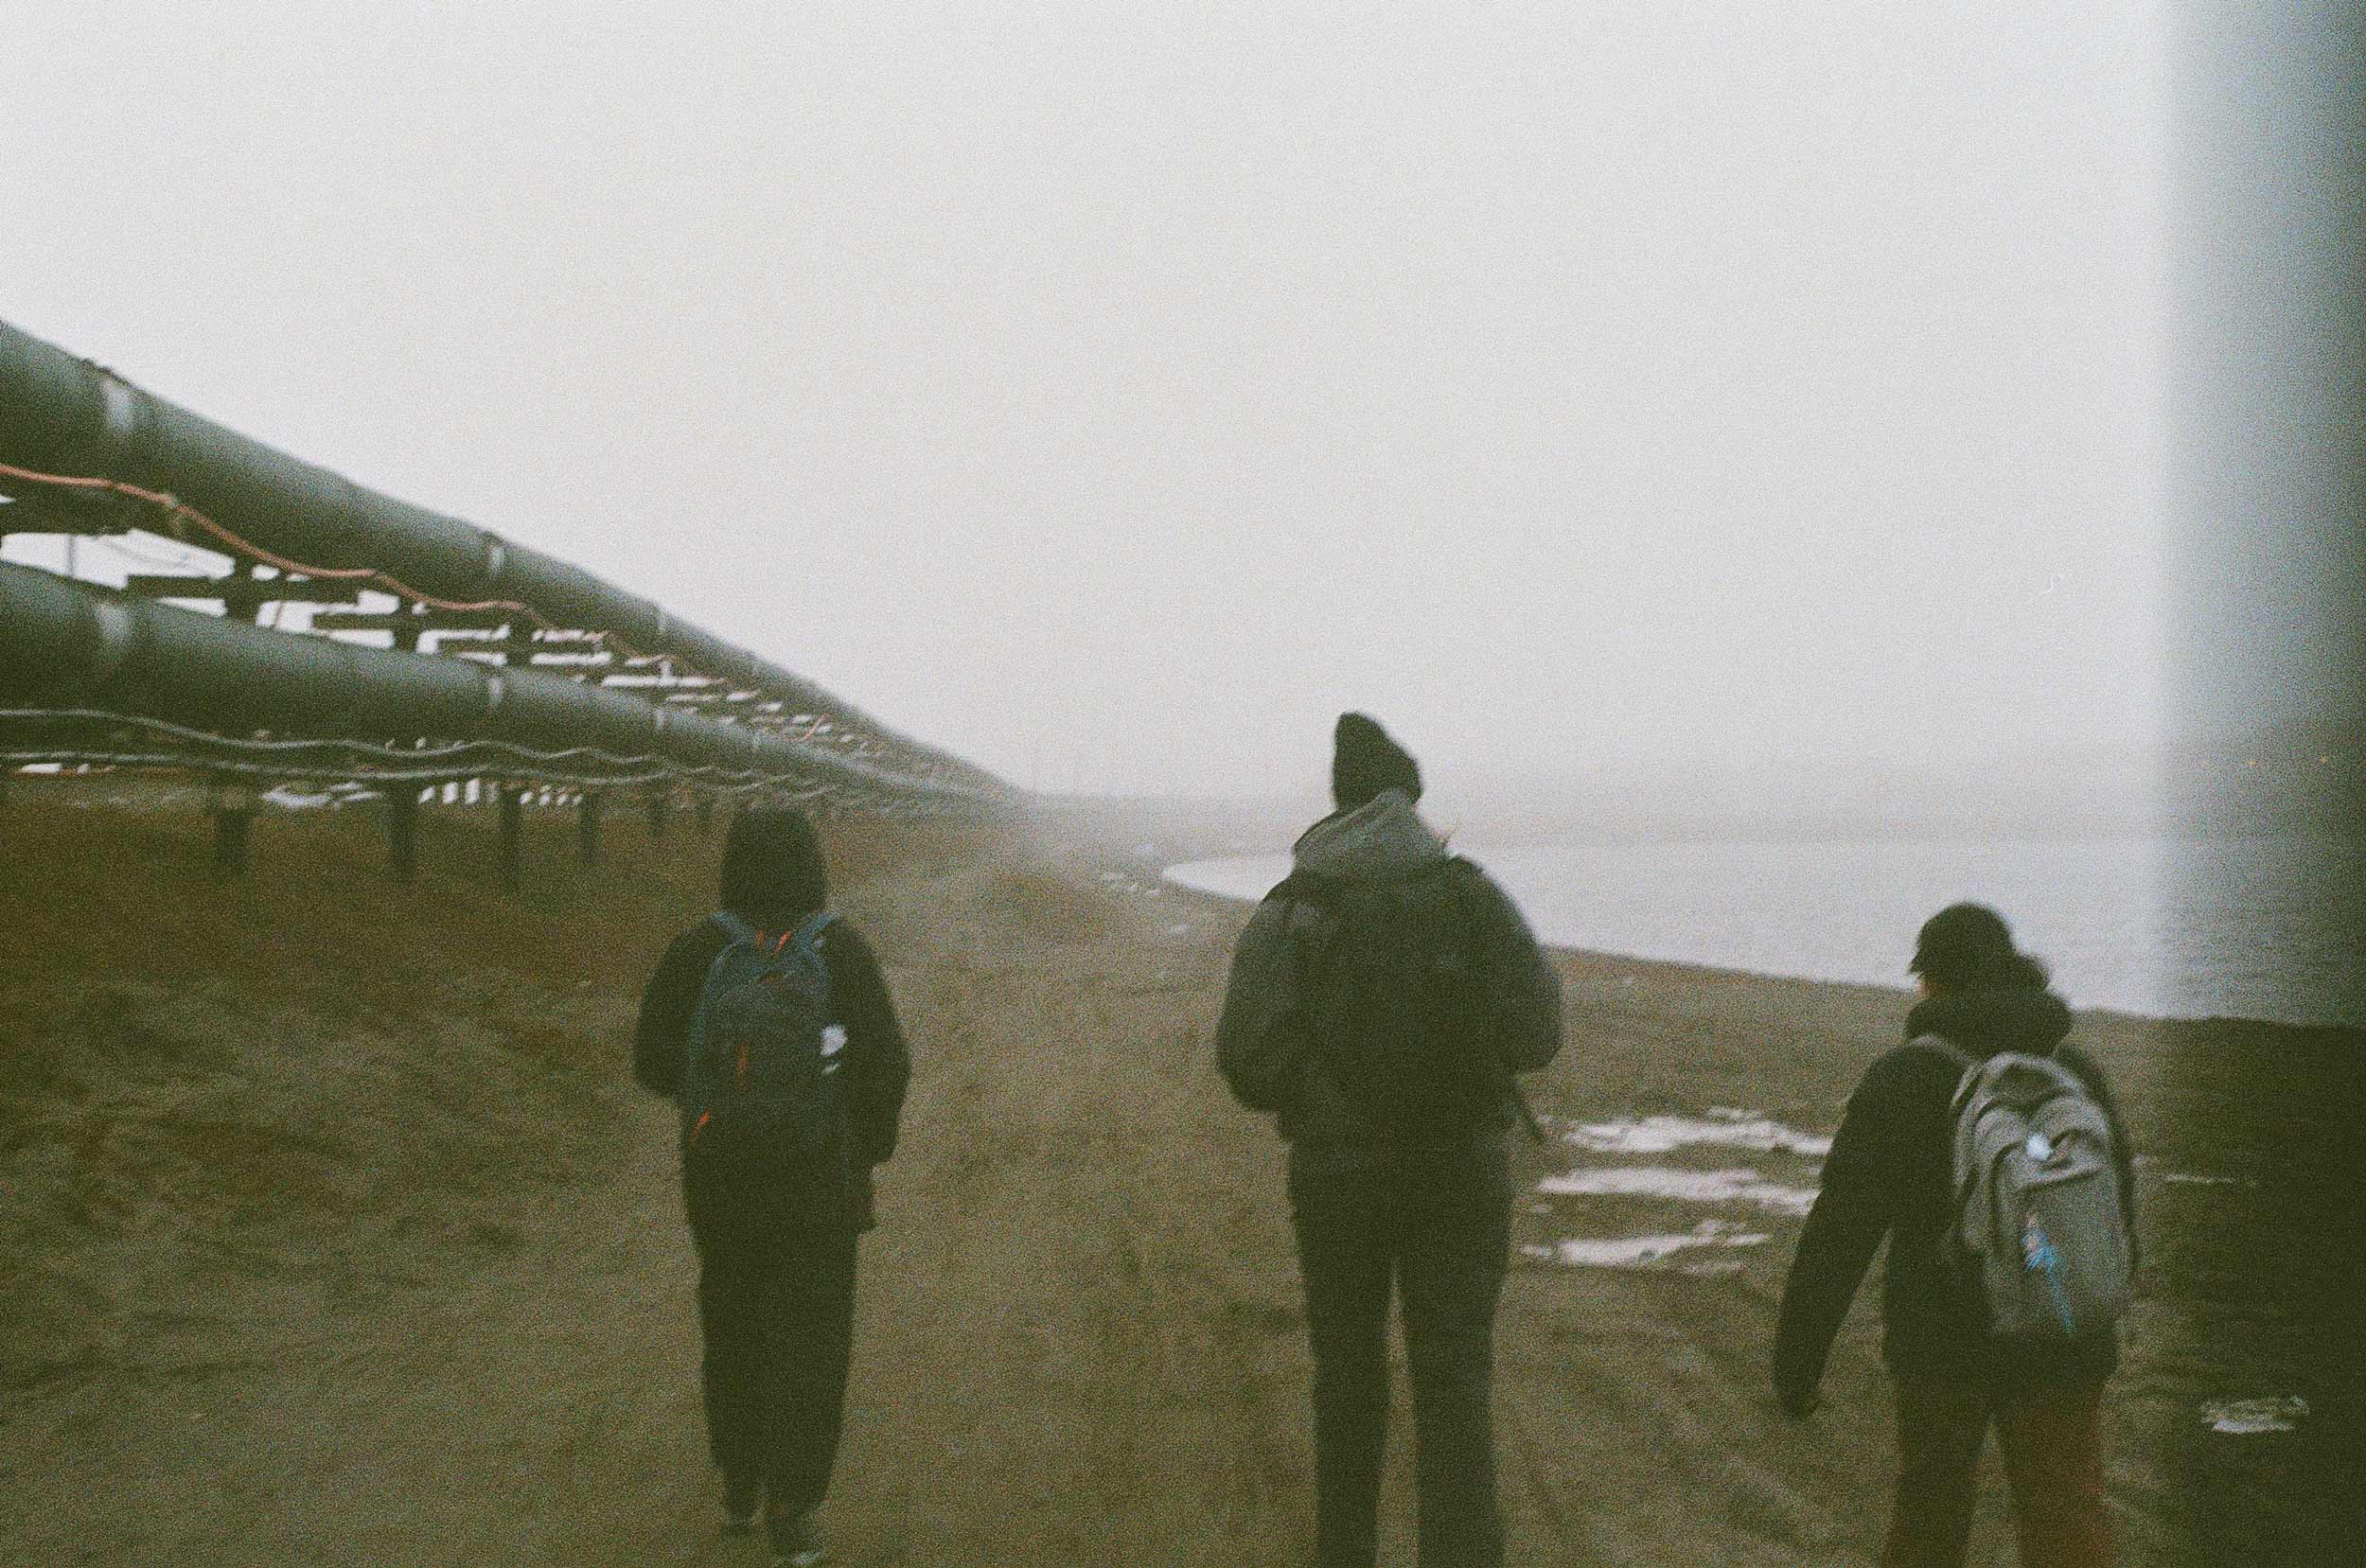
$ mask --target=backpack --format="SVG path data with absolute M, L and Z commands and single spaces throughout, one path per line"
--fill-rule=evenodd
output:
M 840 1075 L 844 1031 L 829 1020 L 830 978 L 817 940 L 835 916 L 819 913 L 792 931 L 767 933 L 724 911 L 713 917 L 731 939 L 711 965 L 691 1022 L 679 1097 L 684 1167 L 733 1185 L 754 1181 L 821 1186 L 842 1184 L 848 1172 L 848 1128 Z
M 1500 1116 L 1510 1093 L 1511 1077 L 1488 1035 L 1481 926 L 1471 907 L 1477 868 L 1457 856 L 1405 875 L 1382 878 L 1333 878 L 1297 871 L 1274 893 L 1312 903 L 1331 915 L 1331 928 L 1305 960 L 1309 1054 L 1352 1108 L 1392 1142 L 1442 1146 Z
M 1957 1217 L 1948 1235 L 1952 1260 L 1985 1302 L 1991 1334 L 2012 1340 L 2067 1341 L 2105 1332 L 2127 1312 L 2132 1295 L 2132 1249 L 2113 1151 L 2114 1130 L 2102 1106 L 2076 1072 L 2048 1057 L 2002 1051 L 1982 1062 L 1934 1035 L 1918 1040 L 1949 1056 L 1964 1072 L 1953 1098 L 1953 1197 Z

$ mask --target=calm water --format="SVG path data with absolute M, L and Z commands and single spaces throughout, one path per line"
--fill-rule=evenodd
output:
M 2298 837 L 2213 839 L 1974 840 L 1796 843 L 1534 844 L 1471 851 L 1518 900 L 1545 940 L 1584 949 L 1811 978 L 1903 986 L 1915 929 L 1933 911 L 1961 898 L 1992 903 L 2009 918 L 2023 945 L 2051 963 L 2058 989 L 2075 1004 L 2165 1017 L 2238 1016 L 2291 1023 L 2366 1025 L 2366 859 L 2356 840 Z M 1228 896 L 1257 898 L 1287 871 L 1286 855 L 1193 863 L 1168 872 L 1174 882 Z

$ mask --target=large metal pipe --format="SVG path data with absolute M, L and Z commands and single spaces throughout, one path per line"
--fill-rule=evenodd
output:
M 684 767 L 717 767 L 850 789 L 874 800 L 985 806 L 998 794 L 896 772 L 740 725 L 726 725 L 536 669 L 498 669 L 476 662 L 291 635 L 106 590 L 29 567 L 0 562 L 0 706 L 103 709 L 233 736 L 266 731 L 291 737 L 384 742 L 418 738 L 493 741 L 544 752 L 587 746 L 614 755 L 657 757 Z
M 979 790 L 1006 787 L 976 766 L 892 731 L 806 680 L 563 560 L 503 539 L 486 529 L 373 491 L 223 428 L 38 338 L 0 322 L 0 461 L 48 471 L 100 476 L 168 492 L 266 549 L 316 567 L 382 571 L 425 593 L 450 600 L 517 599 L 558 625 L 609 630 L 644 652 L 671 654 L 688 665 L 873 737 L 912 765 Z

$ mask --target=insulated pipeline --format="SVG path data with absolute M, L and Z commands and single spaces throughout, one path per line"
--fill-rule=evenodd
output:
M 537 669 L 493 668 L 477 662 L 291 635 L 89 587 L 37 569 L 0 562 L 0 707 L 103 709 L 223 734 L 273 733 L 320 739 L 489 741 L 543 751 L 587 747 L 622 756 L 661 758 L 681 768 L 716 768 L 821 784 L 876 799 L 973 808 L 992 802 L 987 794 L 888 769 L 740 725 L 726 725 Z
M 445 601 L 518 601 L 552 623 L 607 631 L 641 650 L 672 655 L 708 674 L 876 739 L 912 765 L 979 792 L 1005 788 L 975 766 L 890 730 L 806 680 L 563 560 L 501 538 L 485 528 L 371 490 L 221 427 L 41 340 L 0 322 L 0 462 L 58 473 L 97 475 L 164 492 L 237 527 L 240 534 L 280 555 L 339 573 L 369 568 Z

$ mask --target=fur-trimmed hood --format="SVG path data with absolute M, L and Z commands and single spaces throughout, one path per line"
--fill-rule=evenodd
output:
M 1446 845 L 1420 818 L 1410 798 L 1401 789 L 1389 788 L 1356 809 L 1333 814 L 1308 828 L 1293 847 L 1294 869 L 1321 876 L 1350 879 L 1382 878 L 1405 874 L 1447 858 Z

